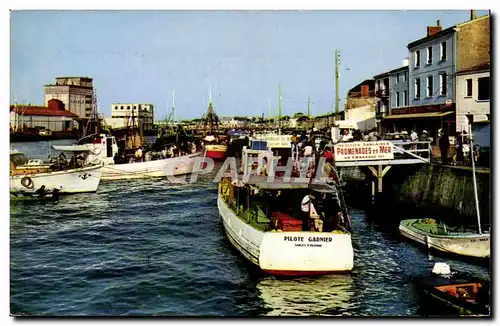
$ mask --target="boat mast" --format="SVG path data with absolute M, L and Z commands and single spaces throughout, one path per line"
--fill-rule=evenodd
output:
M 336 49 L 335 52 L 335 116 L 337 120 L 339 115 L 340 109 L 340 96 L 339 75 L 339 63 L 340 55 L 339 50 Z
M 172 125 L 174 128 L 175 124 L 175 90 L 173 90 L 172 93 L 173 98 L 172 101 Z
M 278 86 L 278 134 L 281 135 L 281 103 L 282 99 L 280 83 Z
M 17 100 L 14 100 L 14 120 L 15 132 L 19 131 L 18 130 L 18 124 L 19 122 L 17 110 Z
M 311 118 L 311 113 L 310 100 L 310 96 L 308 96 L 308 118 Z
M 480 215 L 479 203 L 478 196 L 476 178 L 475 168 L 473 144 L 472 124 L 473 116 L 472 114 L 468 114 L 466 115 L 469 121 L 469 125 L 470 145 L 470 152 L 472 165 L 473 183 L 474 192 L 476 208 L 478 226 L 478 230 L 479 234 L 482 234 Z
M 272 100 L 268 99 L 268 118 L 270 122 L 271 120 L 271 101 Z

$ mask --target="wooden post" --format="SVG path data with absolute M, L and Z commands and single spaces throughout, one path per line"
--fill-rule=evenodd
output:
M 368 166 L 374 177 L 377 178 L 378 184 L 378 193 L 382 193 L 383 189 L 383 178 L 387 172 L 388 172 L 391 167 L 391 165 L 389 165 L 382 169 L 382 165 L 378 165 L 378 170 L 371 166 Z M 372 181 L 372 195 L 374 195 L 374 181 Z
M 382 165 L 378 165 L 378 173 L 377 177 L 378 181 L 378 192 L 381 193 L 382 193 L 382 188 L 383 184 L 382 181 L 383 177 L 382 172 Z

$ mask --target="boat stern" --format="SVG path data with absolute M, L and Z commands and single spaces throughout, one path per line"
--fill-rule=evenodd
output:
M 289 276 L 294 276 L 337 273 L 346 273 L 352 270 L 354 254 L 351 239 L 351 235 L 347 233 L 307 232 L 266 232 L 263 238 L 260 249 L 259 262 L 260 268 L 266 272 L 271 274 Z

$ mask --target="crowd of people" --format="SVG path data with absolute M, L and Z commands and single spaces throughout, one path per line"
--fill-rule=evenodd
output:
M 115 155 L 114 160 L 116 164 L 125 163 L 144 162 L 177 157 L 195 153 L 201 149 L 202 144 L 188 141 L 184 141 L 179 144 L 180 145 L 172 144 L 164 146 L 162 150 L 154 150 L 146 146 L 139 147 L 132 152 L 120 151 Z

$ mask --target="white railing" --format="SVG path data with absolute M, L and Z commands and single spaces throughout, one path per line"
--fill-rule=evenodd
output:
M 415 142 L 391 142 L 393 146 L 394 158 L 396 161 L 397 159 L 414 158 L 419 159 L 423 161 L 429 163 L 431 159 L 432 155 L 432 151 L 431 142 L 427 141 L 417 141 Z

